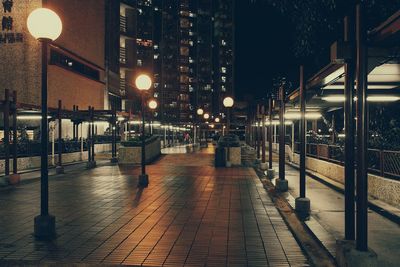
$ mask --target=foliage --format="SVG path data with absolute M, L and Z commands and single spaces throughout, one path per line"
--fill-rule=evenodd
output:
M 400 150 L 400 144 L 399 140 L 400 134 L 400 116 L 398 110 L 398 106 L 395 104 L 388 104 L 381 106 L 370 106 L 370 115 L 369 134 L 370 132 L 369 141 L 369 147 L 372 148 L 388 150 Z M 389 119 L 382 119 L 384 118 L 391 118 Z
M 306 59 L 313 66 L 307 66 L 315 71 L 325 65 L 329 55 L 329 47 L 334 41 L 342 38 L 343 34 L 343 19 L 351 9 L 349 5 L 356 0 L 303 0 L 299 1 L 287 0 L 259 0 L 267 3 L 278 12 L 288 19 L 294 29 L 292 33 L 294 42 L 292 48 L 294 53 L 297 58 L 302 60 Z M 370 0 L 365 1 L 367 9 L 368 27 L 370 29 L 374 28 L 398 10 L 400 5 L 400 0 Z

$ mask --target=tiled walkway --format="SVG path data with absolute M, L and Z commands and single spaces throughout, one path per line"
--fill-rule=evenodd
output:
M 115 264 L 158 266 L 309 266 L 306 258 L 271 201 L 253 170 L 249 168 L 223 168 L 217 169 L 212 166 L 213 155 L 205 151 L 202 153 L 165 155 L 156 163 L 147 168 L 150 180 L 150 186 L 143 190 L 136 189 L 138 167 L 103 166 L 89 171 L 74 170 L 63 176 L 56 176 L 50 180 L 50 212 L 56 216 L 58 239 L 51 243 L 35 241 L 32 236 L 34 216 L 39 213 L 39 183 L 37 182 L 0 190 L 0 266 L 8 260 L 17 260 L 58 263 Z

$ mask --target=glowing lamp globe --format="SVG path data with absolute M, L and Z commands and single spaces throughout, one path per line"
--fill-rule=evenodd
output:
M 27 20 L 27 26 L 30 33 L 34 38 L 39 39 L 45 39 L 54 41 L 61 35 L 62 29 L 62 22 L 59 16 L 53 11 L 47 8 L 38 8 L 31 12 Z
M 204 114 L 204 119 L 209 119 L 210 115 L 207 113 Z
M 220 120 L 217 116 L 217 118 L 215 118 L 215 122 L 218 123 L 220 122 Z
M 144 74 L 142 74 L 138 76 L 135 81 L 135 84 L 138 90 L 145 91 L 150 89 L 152 84 L 152 80 L 151 79 L 148 75 Z
M 233 107 L 234 103 L 234 101 L 232 97 L 225 97 L 223 101 L 223 105 L 228 108 Z
M 158 105 L 157 101 L 153 100 L 150 100 L 148 104 L 149 108 L 154 110 L 155 109 L 156 109 Z
M 197 108 L 197 114 L 199 115 L 203 115 L 204 112 L 203 109 L 199 108 L 198 110 Z

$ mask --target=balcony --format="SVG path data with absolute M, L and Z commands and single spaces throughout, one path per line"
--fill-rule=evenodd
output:
M 120 16 L 120 32 L 123 33 L 127 33 L 127 17 L 123 16 Z
M 126 79 L 121 77 L 120 80 L 120 84 L 119 88 L 120 94 L 121 96 L 125 96 L 126 94 Z
M 119 60 L 121 64 L 126 64 L 127 62 L 127 55 L 126 48 L 124 47 L 120 47 L 120 55 Z

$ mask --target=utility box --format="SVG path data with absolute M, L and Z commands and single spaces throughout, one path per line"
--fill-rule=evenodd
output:
M 221 146 L 217 146 L 215 150 L 215 167 L 225 167 L 226 162 L 225 153 L 225 148 Z

